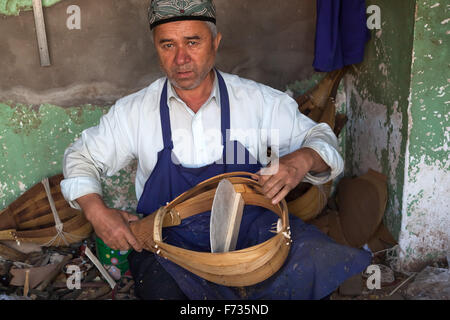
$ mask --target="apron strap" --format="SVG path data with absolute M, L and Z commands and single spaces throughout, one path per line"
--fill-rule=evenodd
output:
M 173 149 L 173 143 L 172 139 L 171 130 L 170 118 L 169 109 L 167 103 L 167 92 L 168 80 L 166 80 L 163 88 L 160 100 L 160 116 L 162 132 L 164 145 L 164 148 L 171 149 Z
M 216 69 L 216 73 L 218 78 L 220 92 L 221 110 L 221 128 L 223 148 L 223 152 L 222 157 L 223 161 L 226 161 L 226 148 L 228 139 L 227 134 L 227 130 L 230 129 L 230 112 L 229 97 L 225 82 L 223 78 Z
M 219 86 L 220 91 L 221 111 L 221 127 L 223 147 L 223 159 L 226 159 L 227 131 L 230 127 L 230 114 L 229 97 L 226 85 L 224 80 L 220 73 L 215 69 L 217 75 Z M 173 149 L 173 143 L 172 139 L 169 109 L 167 103 L 167 92 L 168 80 L 166 80 L 163 88 L 160 100 L 160 115 L 162 132 L 164 144 L 164 148 Z

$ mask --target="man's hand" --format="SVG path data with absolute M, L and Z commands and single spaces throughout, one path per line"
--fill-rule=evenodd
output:
M 261 175 L 260 171 L 252 176 L 253 179 L 257 180 L 261 187 L 265 196 L 271 199 L 273 204 L 277 204 L 294 188 L 301 182 L 306 174 L 311 171 L 319 173 L 329 170 L 330 168 L 314 150 L 309 148 L 302 148 L 281 158 L 279 158 L 278 165 L 270 166 L 274 168 L 274 173 L 267 175 Z M 270 167 L 266 169 L 270 174 Z
M 142 252 L 142 247 L 129 228 L 129 222 L 137 220 L 139 218 L 124 211 L 113 209 L 106 207 L 99 195 L 95 194 L 90 194 L 85 196 L 81 197 L 76 200 L 83 210 L 88 221 L 90 221 L 94 229 L 97 236 L 101 238 L 106 245 L 115 250 L 129 250 L 131 246 L 135 251 Z

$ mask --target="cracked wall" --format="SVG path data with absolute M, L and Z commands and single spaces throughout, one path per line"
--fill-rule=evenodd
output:
M 384 219 L 385 224 L 394 236 L 398 239 L 401 227 L 402 214 L 403 188 L 405 155 L 407 136 L 407 114 L 411 60 L 414 20 L 414 1 L 374 1 L 367 1 L 367 6 L 374 4 L 380 6 L 381 12 L 381 30 L 372 30 L 371 38 L 366 47 L 364 62 L 354 67 L 344 80 L 347 98 L 349 122 L 347 126 L 346 141 L 346 175 L 361 175 L 367 172 L 369 168 L 382 172 L 388 177 L 388 201 Z
M 372 31 L 372 38 L 367 47 L 364 63 L 355 66 L 352 73 L 345 78 L 345 87 L 347 92 L 349 121 L 347 134 L 346 173 L 350 175 L 361 175 L 371 168 L 387 174 L 389 197 L 384 221 L 395 237 L 399 240 L 401 269 L 418 270 L 429 263 L 443 259 L 448 250 L 450 229 L 448 144 L 450 127 L 448 123 L 449 112 L 448 87 L 450 82 L 448 68 L 449 49 L 448 44 L 449 27 L 448 20 L 449 5 L 438 1 L 374 1 L 367 1 L 367 5 L 375 4 L 381 7 L 382 22 L 381 29 Z
M 408 140 L 406 152 L 406 158 L 403 201 L 403 217 L 400 241 L 402 262 L 410 269 L 419 270 L 425 265 L 435 261 L 444 260 L 450 249 L 450 202 L 449 198 L 450 190 L 450 169 L 449 152 L 450 130 L 449 118 L 450 114 L 449 80 L 450 68 L 448 60 L 450 53 L 448 39 L 450 32 L 449 14 L 450 10 L 450 4 L 443 1 L 417 1 L 415 19 L 413 56 L 412 61 L 410 92 L 408 110 Z

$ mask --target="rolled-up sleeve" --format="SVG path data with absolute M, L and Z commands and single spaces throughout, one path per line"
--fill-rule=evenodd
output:
M 343 171 L 344 165 L 343 160 L 338 150 L 338 142 L 336 136 L 328 124 L 315 122 L 300 112 L 297 103 L 290 96 L 286 95 L 280 99 L 279 106 L 275 108 L 272 120 L 272 128 L 280 128 L 280 156 L 293 152 L 301 148 L 310 148 L 317 152 L 324 161 L 331 168 L 326 172 L 313 174 L 307 173 L 303 181 L 316 185 L 325 183 L 337 177 Z
M 335 178 L 343 171 L 344 165 L 343 160 L 337 149 L 338 149 L 338 144 L 337 139 L 334 133 L 331 129 L 328 124 L 324 123 L 317 124 L 309 130 L 302 145 L 302 148 L 310 148 L 317 152 L 319 155 L 330 168 L 330 171 L 315 174 L 307 173 L 304 180 L 316 185 L 325 183 Z
M 61 190 L 65 198 L 73 208 L 81 209 L 74 200 L 88 194 L 95 193 L 102 196 L 102 191 L 100 177 L 102 174 L 109 176 L 113 175 L 128 164 L 134 158 L 133 153 L 133 145 L 127 125 L 127 113 L 124 105 L 116 104 L 110 109 L 108 113 L 101 118 L 98 125 L 87 129 L 82 132 L 80 138 L 67 148 L 64 155 L 63 166 L 64 179 L 61 183 Z

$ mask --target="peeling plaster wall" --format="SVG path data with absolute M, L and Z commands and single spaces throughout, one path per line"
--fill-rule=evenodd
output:
M 14 15 L 18 16 L 21 11 L 25 11 L 32 10 L 33 7 L 32 0 L 0 0 L 0 14 L 7 15 Z M 42 0 L 42 3 L 43 7 L 49 7 L 63 0 Z
M 64 108 L 48 104 L 35 107 L 17 104 L 11 105 L 0 103 L 0 209 L 7 206 L 24 192 L 42 179 L 62 172 L 62 162 L 64 152 L 68 145 L 77 139 L 82 130 L 98 124 L 100 118 L 109 108 L 87 105 L 68 108 Z M 109 206 L 124 210 L 134 211 L 137 204 L 134 186 L 136 167 L 136 160 L 113 177 L 102 177 L 102 183 L 105 201 Z
M 101 109 L 91 106 L 82 106 L 75 108 L 65 109 L 51 105 L 43 105 L 39 107 L 33 107 L 17 104 L 12 105 L 0 104 L 0 208 L 5 207 L 22 193 L 46 176 L 50 176 L 61 172 L 63 154 L 65 149 L 85 127 L 95 125 L 99 118 L 103 114 Z
M 366 5 L 380 5 L 382 21 L 381 30 L 372 30 L 372 38 L 367 47 L 365 62 L 355 67 L 352 73 L 345 78 L 349 121 L 347 129 L 346 154 L 346 175 L 361 175 L 371 168 L 381 171 L 388 176 L 388 188 L 389 198 L 384 222 L 399 242 L 399 269 L 416 271 L 428 264 L 443 259 L 449 250 L 450 219 L 449 196 L 449 145 L 450 127 L 448 122 L 450 114 L 448 92 L 450 83 L 448 58 L 449 54 L 448 36 L 450 32 L 448 16 L 450 5 L 442 1 L 402 1 L 368 0 Z
M 449 78 L 450 72 L 449 58 L 450 50 L 448 42 L 450 30 L 449 16 L 450 4 L 445 1 L 417 1 L 414 35 L 414 43 L 411 76 L 410 101 L 408 108 L 408 141 L 406 153 L 406 158 L 403 203 L 403 217 L 400 243 L 402 261 L 406 269 L 419 270 L 425 265 L 431 262 L 445 259 L 446 255 L 450 250 L 450 168 L 449 154 L 450 126 L 449 120 L 450 114 Z
M 349 119 L 346 135 L 346 165 L 345 172 L 347 176 L 361 175 L 367 172 L 369 168 L 382 172 L 388 177 L 388 202 L 384 222 L 393 235 L 398 239 L 401 228 L 405 155 L 407 136 L 407 114 L 413 37 L 414 17 L 414 1 L 367 0 L 367 6 L 374 4 L 379 6 L 381 10 L 381 30 L 372 30 L 372 36 L 366 47 L 364 62 L 355 66 L 350 74 L 345 77 L 344 81 L 348 108 L 347 113 Z

